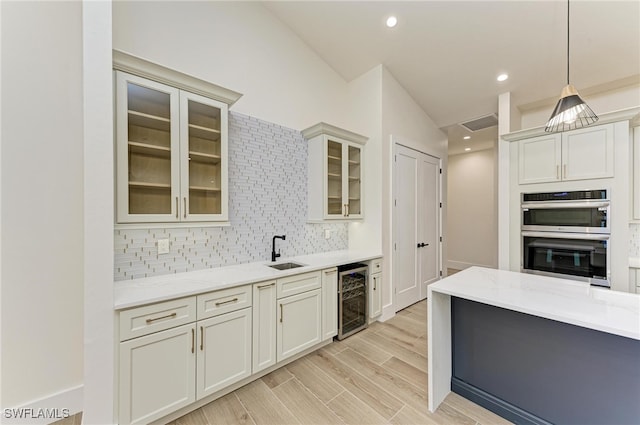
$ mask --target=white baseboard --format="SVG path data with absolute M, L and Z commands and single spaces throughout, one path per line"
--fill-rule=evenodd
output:
M 381 316 L 379 316 L 378 320 L 382 322 L 384 322 L 394 317 L 396 313 L 393 304 L 390 304 L 386 306 L 383 306 L 383 308 Z
M 37 400 L 32 401 L 18 407 L 6 408 L 2 408 L 0 415 L 0 422 L 7 425 L 11 424 L 46 425 L 76 414 L 83 410 L 83 385 L 79 385 L 59 392 Z
M 447 268 L 459 270 L 463 270 L 470 267 L 475 266 L 490 268 L 496 268 L 496 266 L 487 265 L 481 264 L 469 263 L 460 261 L 448 260 L 447 263 Z

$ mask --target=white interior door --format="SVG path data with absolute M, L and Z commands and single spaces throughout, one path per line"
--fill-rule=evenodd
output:
M 418 225 L 417 221 L 418 213 L 417 194 L 419 162 L 417 158 L 418 152 L 399 146 L 398 145 L 395 156 L 394 237 L 393 281 L 395 294 L 395 306 L 396 312 L 418 301 L 420 296 L 420 288 L 418 271 L 419 267 L 417 249 Z
M 394 211 L 393 215 L 394 242 L 393 279 L 395 295 L 394 305 L 396 312 L 426 297 L 426 286 L 439 278 L 440 251 L 439 232 L 440 226 L 439 159 L 397 144 L 394 156 Z
M 420 154 L 418 193 L 418 237 L 421 247 L 417 249 L 418 253 L 420 292 L 420 300 L 427 297 L 427 285 L 436 281 L 440 278 L 440 226 L 439 222 L 440 214 L 440 176 L 439 172 L 440 168 L 439 159 L 424 154 Z

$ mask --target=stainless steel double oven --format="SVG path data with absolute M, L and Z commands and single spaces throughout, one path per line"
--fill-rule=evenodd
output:
M 608 189 L 564 192 L 524 193 L 521 198 L 522 272 L 556 276 L 586 281 L 593 285 L 610 287 L 610 260 L 609 249 L 610 227 L 610 203 Z

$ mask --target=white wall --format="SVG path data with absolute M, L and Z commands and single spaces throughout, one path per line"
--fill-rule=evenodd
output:
M 382 202 L 380 189 L 382 182 L 382 138 L 381 125 L 382 103 L 382 76 L 383 68 L 380 64 L 351 82 L 348 87 L 349 101 L 346 112 L 352 123 L 351 130 L 369 137 L 364 150 L 364 169 L 363 174 L 364 186 L 364 221 L 349 224 L 349 249 L 373 249 L 382 250 Z
M 345 119 L 344 108 L 347 101 L 347 83 L 263 6 L 256 2 L 118 2 L 113 2 L 113 47 L 242 93 L 243 97 L 233 106 L 232 110 L 284 126 L 300 130 L 322 121 L 348 129 L 350 123 Z
M 72 408 L 79 406 L 61 405 L 38 405 L 38 400 L 68 392 L 76 393 L 83 380 L 83 141 L 82 106 L 82 4 L 78 2 L 2 2 L 2 95 L 2 161 L 1 166 L 2 226 L 2 329 L 1 340 L 2 408 L 24 406 Z
M 114 339 L 115 315 L 113 308 L 113 274 L 114 256 L 113 227 L 114 217 L 113 116 L 112 33 L 111 2 L 84 0 L 82 7 L 83 21 L 84 147 L 84 279 L 85 285 L 84 312 L 84 330 L 85 340 L 84 353 L 83 424 L 104 424 L 115 423 L 114 407 L 116 360 Z
M 393 149 L 392 138 L 402 139 L 407 146 L 442 159 L 443 171 L 441 192 L 444 206 L 442 214 L 443 220 L 442 227 L 446 229 L 446 223 L 447 137 L 433 122 L 386 68 L 382 68 L 382 194 L 382 223 L 383 253 L 385 257 L 385 264 L 383 272 L 383 281 L 389 283 L 385 288 L 389 290 L 383 293 L 383 320 L 395 314 L 393 303 L 392 261 L 393 229 L 392 204 L 392 155 Z M 443 247 L 443 257 L 446 252 L 446 241 Z
M 472 266 L 497 267 L 498 250 L 496 174 L 495 148 L 450 156 L 448 164 L 448 220 L 447 224 L 448 242 L 448 267 L 456 269 L 463 269 Z

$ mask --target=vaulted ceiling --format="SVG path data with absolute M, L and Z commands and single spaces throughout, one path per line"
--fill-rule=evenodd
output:
M 384 65 L 439 127 L 445 129 L 455 124 L 492 113 L 497 113 L 497 98 L 499 94 L 509 91 L 515 104 L 524 108 L 541 100 L 557 98 L 566 81 L 567 51 L 567 2 L 563 1 L 298 1 L 263 2 L 266 7 L 290 28 L 348 82 L 379 64 Z M 570 5 L 570 80 L 579 90 L 636 83 L 640 81 L 640 1 L 574 1 Z M 385 21 L 389 15 L 395 15 L 399 21 L 395 28 L 386 28 Z M 497 82 L 495 77 L 504 71 L 511 77 L 505 82 Z

